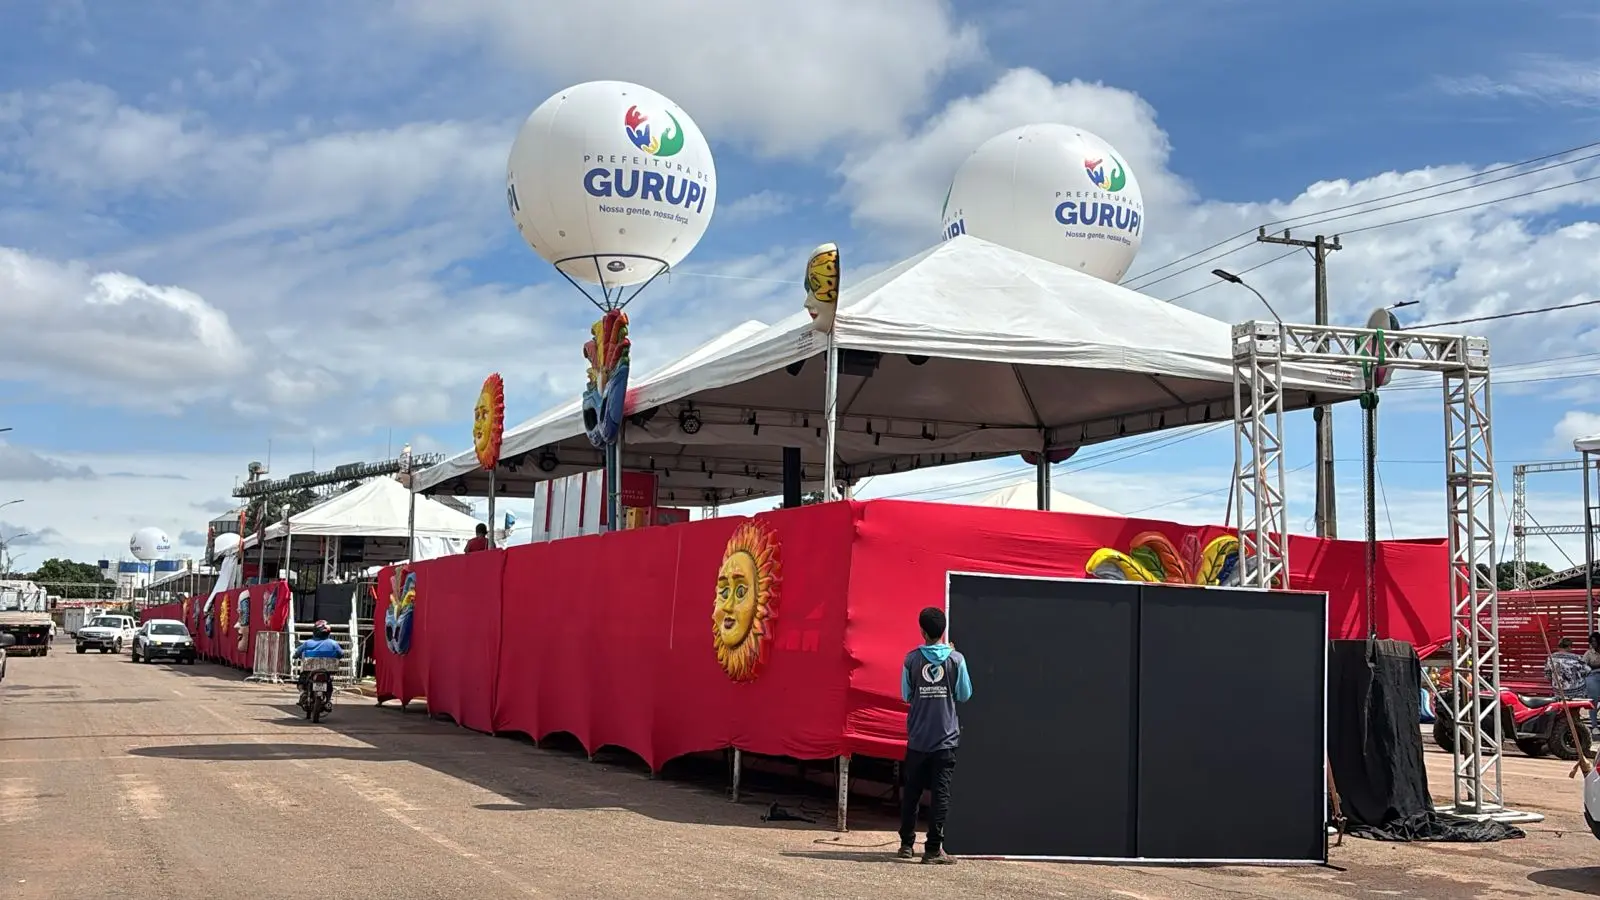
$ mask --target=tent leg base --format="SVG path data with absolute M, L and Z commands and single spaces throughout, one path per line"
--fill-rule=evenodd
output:
M 1487 806 L 1482 808 L 1465 806 L 1457 807 L 1438 807 L 1437 813 L 1478 822 L 1490 821 L 1516 825 L 1542 822 L 1546 817 L 1542 814 L 1525 811 L 1520 811 L 1503 807 Z

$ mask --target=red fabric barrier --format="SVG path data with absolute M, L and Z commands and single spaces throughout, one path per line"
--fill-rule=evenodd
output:
M 141 623 L 157 619 L 164 619 L 183 620 L 183 605 L 180 601 L 147 607 L 140 611 L 139 619 Z
M 501 590 L 507 551 L 493 550 L 437 559 L 417 567 L 417 606 L 426 605 L 434 625 L 424 691 L 430 713 L 444 713 L 462 726 L 485 732 L 494 732 L 495 687 L 501 655 Z
M 746 519 L 728 518 L 515 547 L 507 551 L 495 728 L 541 737 L 556 732 L 572 733 L 590 752 L 602 746 L 626 747 L 656 769 L 668 759 L 691 752 L 735 746 L 758 753 L 822 759 L 840 753 L 846 670 L 843 642 L 853 506 L 833 504 L 759 515 L 776 539 L 781 582 L 770 620 L 771 642 L 767 661 L 754 682 L 733 681 L 718 661 L 714 633 L 718 573 L 731 537 Z
M 852 561 L 849 591 L 851 599 L 848 649 L 853 661 L 846 739 L 853 752 L 893 758 L 903 754 L 905 705 L 900 700 L 899 667 L 906 651 L 920 641 L 915 620 L 920 608 L 944 605 L 947 571 L 1085 578 L 1088 558 L 1101 547 L 1126 551 L 1136 535 L 1153 531 L 1165 535 L 1174 547 L 1183 547 L 1189 535 L 1201 547 L 1227 532 L 1222 528 L 1185 526 L 1159 521 L 904 501 L 876 501 L 863 504 Z M 1449 638 L 1449 605 L 1445 595 L 1448 553 L 1443 541 L 1381 543 L 1377 567 L 1379 629 L 1382 636 L 1413 642 L 1424 655 Z M 1292 588 L 1329 592 L 1330 638 L 1365 637 L 1364 543 L 1291 536 L 1289 554 Z
M 392 568 L 379 574 L 375 649 L 379 699 L 428 697 L 429 706 L 479 730 L 573 734 L 591 752 L 605 745 L 629 748 L 654 768 L 677 755 L 732 746 L 757 753 L 816 759 L 852 752 L 894 758 L 903 754 L 904 706 L 899 697 L 899 666 L 918 640 L 915 617 L 922 607 L 943 605 L 947 571 L 1085 578 L 1089 557 L 1104 547 L 1138 558 L 1132 543 L 1149 544 L 1148 532 L 1160 533 L 1171 549 L 1159 564 L 1167 573 L 1203 570 L 1203 547 L 1226 531 L 1153 521 L 896 501 L 832 504 L 543 543 L 418 563 L 410 652 L 397 656 L 381 638 L 394 587 Z M 1424 655 L 1448 637 L 1447 558 L 1443 540 L 1382 544 L 1377 565 L 1379 634 L 1413 642 Z M 1364 637 L 1363 545 L 1296 537 L 1290 543 L 1292 587 L 1330 593 L 1330 637 Z M 718 655 L 718 629 L 735 627 L 722 588 L 761 571 L 724 563 L 743 547 L 746 561 L 771 557 L 780 576 L 757 677 L 731 677 Z

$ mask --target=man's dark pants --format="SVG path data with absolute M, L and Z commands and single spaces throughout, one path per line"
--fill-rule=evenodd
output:
M 926 843 L 926 852 L 935 855 L 943 848 L 945 823 L 949 808 L 951 782 L 956 760 L 956 749 L 951 748 L 930 752 L 908 750 L 902 766 L 902 815 L 900 831 L 900 839 L 902 847 L 911 847 L 915 842 L 917 819 L 922 795 L 925 790 L 931 790 L 932 798 L 930 819 Z

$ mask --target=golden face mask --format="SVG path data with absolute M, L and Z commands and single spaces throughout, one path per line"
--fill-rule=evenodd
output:
M 734 681 L 753 681 L 767 658 L 781 585 L 781 571 L 777 536 L 765 522 L 753 519 L 740 524 L 728 542 L 718 573 L 712 616 L 714 645 L 719 664 Z
M 831 242 L 816 247 L 807 261 L 804 282 L 806 293 L 805 307 L 812 317 L 814 329 L 825 333 L 832 330 L 840 291 L 840 255 L 837 246 Z

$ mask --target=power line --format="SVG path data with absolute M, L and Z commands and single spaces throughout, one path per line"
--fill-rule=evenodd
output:
M 1519 310 L 1468 318 L 1431 323 L 1410 327 L 1405 330 L 1415 331 L 1447 326 L 1497 320 L 1591 306 L 1600 304 L 1600 299 L 1596 299 L 1524 310 Z
M 1600 180 L 1599 174 L 1559 184 L 1490 200 L 1451 208 L 1343 231 L 1344 236 L 1428 219 L 1443 215 L 1451 214 L 1533 196 Z
M 1129 288 L 1143 291 L 1157 284 L 1241 251 L 1254 244 L 1247 243 L 1205 259 L 1155 280 L 1136 284 L 1154 274 L 1256 233 L 1260 230 L 1285 225 L 1304 228 L 1333 221 L 1361 216 L 1401 206 L 1484 187 L 1599 158 L 1600 152 L 1485 181 L 1484 177 L 1600 147 L 1600 142 L 1593 142 L 1566 150 L 1403 191 L 1267 223 L 1256 229 L 1245 231 L 1128 279 L 1123 284 Z M 1591 179 L 1581 179 L 1566 184 L 1479 204 L 1484 205 L 1578 184 Z M 1350 234 L 1417 220 L 1409 217 L 1395 222 L 1347 230 L 1342 234 Z M 1326 215 L 1362 206 L 1371 208 L 1336 216 Z M 1396 202 L 1386 202 L 1430 191 L 1435 193 Z M 1468 181 L 1475 183 L 1443 191 L 1438 189 Z M 1441 212 L 1417 217 L 1422 218 L 1445 213 Z M 1474 208 L 1468 205 L 1450 211 Z

